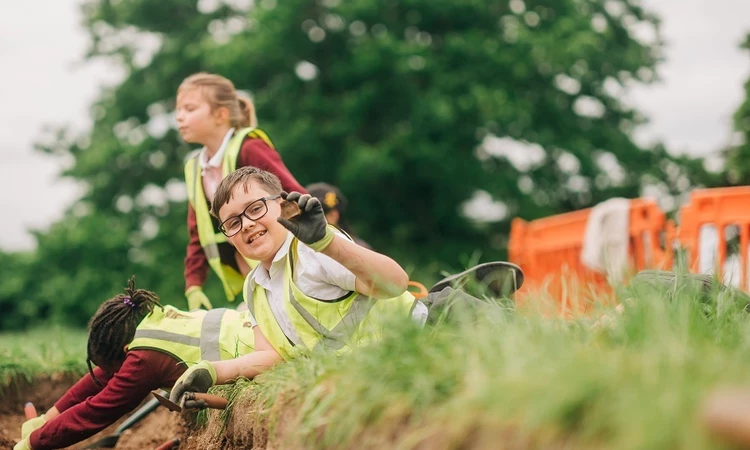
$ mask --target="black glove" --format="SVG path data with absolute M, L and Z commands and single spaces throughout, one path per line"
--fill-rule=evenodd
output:
M 284 200 L 297 203 L 301 211 L 300 215 L 290 220 L 280 217 L 276 220 L 295 235 L 298 239 L 309 247 L 316 251 L 322 251 L 330 244 L 334 237 L 333 231 L 328 227 L 322 205 L 318 199 L 307 194 L 301 194 L 298 192 L 287 193 L 282 191 L 281 195 Z

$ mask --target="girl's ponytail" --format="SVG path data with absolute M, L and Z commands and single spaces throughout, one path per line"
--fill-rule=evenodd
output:
M 239 106 L 239 112 L 238 123 L 232 125 L 237 129 L 249 127 L 253 128 L 257 128 L 257 119 L 254 104 L 251 99 L 243 94 L 237 93 L 237 98 Z

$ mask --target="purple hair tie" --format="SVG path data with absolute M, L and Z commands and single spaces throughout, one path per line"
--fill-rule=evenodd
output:
M 132 299 L 128 296 L 127 296 L 123 298 L 123 303 L 124 303 L 132 308 L 134 308 L 137 306 L 130 300 Z

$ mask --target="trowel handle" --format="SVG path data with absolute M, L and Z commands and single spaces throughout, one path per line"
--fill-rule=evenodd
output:
M 208 408 L 217 409 L 224 409 L 228 406 L 228 401 L 226 398 L 216 395 L 209 394 L 205 393 L 197 393 L 187 392 L 185 394 L 186 400 L 190 399 L 191 397 L 196 400 L 201 400 L 205 402 Z
M 174 449 L 178 447 L 180 443 L 180 439 L 176 438 L 173 438 L 169 440 L 160 445 L 156 448 L 153 450 L 170 450 Z

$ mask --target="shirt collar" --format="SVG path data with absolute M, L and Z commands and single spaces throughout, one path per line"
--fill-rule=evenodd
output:
M 203 170 L 209 167 L 216 168 L 221 167 L 223 160 L 224 154 L 230 140 L 235 132 L 235 128 L 230 128 L 226 134 L 217 152 L 212 156 L 210 160 L 207 157 L 207 150 L 205 146 L 201 149 L 199 160 L 200 166 Z
M 266 280 L 270 278 L 270 274 L 260 262 L 249 275 L 250 279 L 249 281 L 251 290 L 254 290 L 257 284 L 261 284 Z M 276 265 L 288 255 L 293 237 L 292 233 L 288 231 L 286 239 L 275 255 L 272 262 L 272 267 Z

